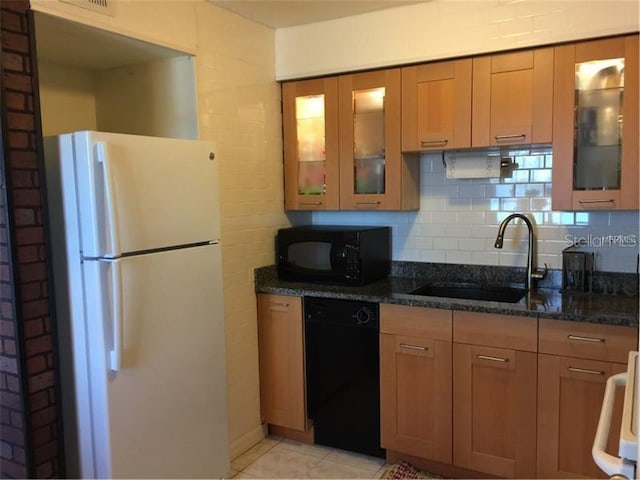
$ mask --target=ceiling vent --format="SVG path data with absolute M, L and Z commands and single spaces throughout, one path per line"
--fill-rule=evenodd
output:
M 100 13 L 112 16 L 114 16 L 113 5 L 114 7 L 114 2 L 111 0 L 59 0 L 62 2 L 73 5 L 79 7 L 84 8 Z

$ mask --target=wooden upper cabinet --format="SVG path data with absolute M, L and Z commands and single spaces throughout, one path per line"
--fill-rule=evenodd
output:
M 338 77 L 328 77 L 319 79 L 288 82 L 282 85 L 285 195 L 285 210 L 337 210 L 339 206 L 339 160 L 338 137 Z
M 303 335 L 302 301 L 299 297 L 258 294 L 258 331 L 261 409 L 262 418 L 266 423 L 305 432 L 306 422 Z
M 471 125 L 472 59 L 438 62 L 402 68 L 402 151 L 423 151 L 471 147 Z
M 473 59 L 472 137 L 472 147 L 478 147 L 550 143 L 552 139 L 553 67 L 554 48 L 543 48 L 523 51 L 478 57 Z
M 400 68 L 284 83 L 282 89 L 283 119 L 285 210 L 414 210 L 419 208 L 419 160 L 404 158 L 401 153 L 400 124 L 401 74 Z
M 553 210 L 634 210 L 640 207 L 639 203 L 638 80 L 638 34 L 564 45 L 555 48 L 554 107 L 552 206 Z
M 338 81 L 339 95 L 340 155 L 340 210 L 411 210 L 419 208 L 419 165 L 417 161 L 404 160 L 401 152 L 400 127 L 401 101 L 401 69 L 387 69 L 377 71 L 345 75 L 340 76 Z

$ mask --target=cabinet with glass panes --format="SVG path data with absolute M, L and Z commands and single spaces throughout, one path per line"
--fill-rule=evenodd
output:
M 285 162 L 285 206 L 287 210 L 413 210 L 419 208 L 419 161 L 415 158 L 404 158 L 401 152 L 400 137 L 400 69 L 388 69 L 319 79 L 288 82 L 283 85 L 284 152 Z
M 338 91 L 338 81 L 336 76 L 327 78 L 289 82 L 285 83 L 282 88 L 283 102 L 283 127 L 285 183 L 285 209 L 290 210 L 335 210 L 339 208 L 338 115 L 337 105 Z
M 638 34 L 598 40 L 581 42 L 555 47 L 554 87 L 553 178 L 553 210 L 626 210 L 639 208 L 638 95 Z

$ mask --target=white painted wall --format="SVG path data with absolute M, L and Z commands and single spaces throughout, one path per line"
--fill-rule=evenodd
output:
M 96 74 L 96 114 L 98 130 L 108 132 L 192 139 L 198 138 L 198 123 L 197 101 L 195 87 L 195 59 L 189 55 L 160 60 L 102 71 Z
M 41 63 L 38 67 L 43 135 L 53 135 L 86 129 L 95 129 L 97 124 L 96 117 L 96 80 L 93 73 L 61 66 L 49 63 Z
M 584 38 L 639 31 L 639 2 L 635 0 L 560 0 L 434 0 L 426 2 L 334 20 L 276 30 L 276 78 L 281 80 L 460 56 L 554 43 Z
M 39 78 L 42 125 L 44 135 L 54 135 L 81 130 L 98 130 L 108 132 L 180 138 L 198 138 L 198 122 L 194 58 L 188 55 L 102 71 L 94 71 L 46 62 L 39 62 Z

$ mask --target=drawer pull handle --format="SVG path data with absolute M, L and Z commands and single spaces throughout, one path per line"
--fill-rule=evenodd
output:
M 578 202 L 581 204 L 587 204 L 606 203 L 615 203 L 615 200 L 613 199 L 605 199 L 603 200 L 579 200 Z
M 497 362 L 506 363 L 510 360 L 508 358 L 504 358 L 491 356 L 485 355 L 477 355 L 477 359 L 492 361 Z
M 428 347 L 426 346 L 412 345 L 413 344 L 400 343 L 400 347 L 402 348 L 414 350 L 427 351 L 428 349 Z
M 506 141 L 513 140 L 521 138 L 524 139 L 526 138 L 526 134 L 522 133 L 524 134 L 501 135 L 496 135 L 495 138 L 496 141 Z
M 313 202 L 309 201 L 303 201 L 302 200 L 301 205 L 315 205 L 317 206 L 322 205 L 322 202 L 318 201 Z
M 596 343 L 604 343 L 605 339 L 603 338 L 587 337 L 569 334 L 567 339 L 578 341 Z
M 381 202 L 379 201 L 358 201 L 357 200 L 356 205 L 380 205 Z
M 442 144 L 445 145 L 448 143 L 448 139 L 441 139 L 439 140 L 426 141 L 422 140 L 421 142 L 421 146 L 423 147 L 427 147 L 433 145 L 438 145 Z
M 271 303 L 271 306 L 276 307 L 280 307 L 285 308 L 289 307 L 289 304 L 287 303 Z
M 599 371 L 574 367 L 568 367 L 568 370 L 572 372 L 579 373 L 589 374 L 594 375 L 600 375 L 600 376 L 604 375 L 605 371 Z

